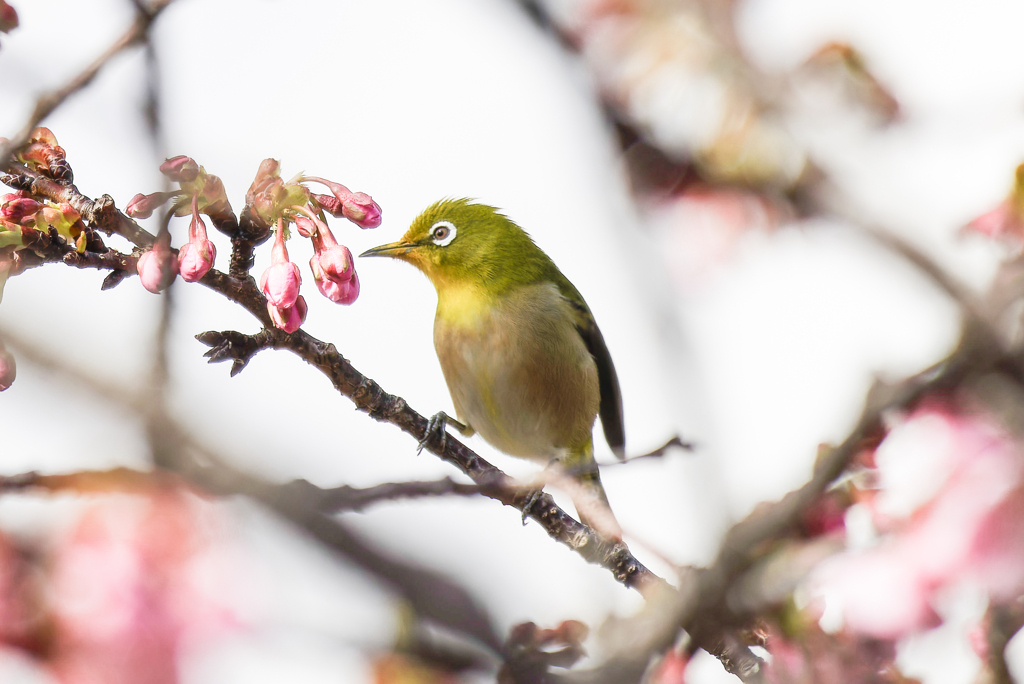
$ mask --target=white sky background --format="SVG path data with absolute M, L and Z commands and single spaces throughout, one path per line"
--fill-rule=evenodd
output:
M 815 225 L 747 235 L 729 260 L 697 281 L 676 280 L 664 227 L 644 228 L 584 68 L 536 30 L 509 0 L 177 1 L 157 24 L 167 154 L 188 154 L 223 179 L 236 211 L 261 159 L 278 157 L 285 177 L 304 170 L 370 193 L 383 208 L 384 224 L 373 232 L 335 221 L 335 234 L 355 252 L 398 238 L 421 208 L 444 196 L 471 196 L 501 207 L 535 237 L 587 299 L 604 332 L 622 383 L 629 448 L 645 452 L 679 431 L 702 446 L 697 454 L 606 470 L 602 477 L 623 527 L 678 563 L 706 563 L 723 528 L 760 500 L 774 499 L 805 481 L 818 442 L 840 440 L 851 426 L 874 373 L 903 376 L 943 355 L 956 337 L 955 310 L 915 273 L 845 229 Z M 957 238 L 958 227 L 1002 198 L 1024 153 L 1024 82 L 1019 35 L 1024 5 L 1003 0 L 982 2 L 751 0 L 742 13 L 740 35 L 755 60 L 768 70 L 791 69 L 828 39 L 850 39 L 901 102 L 907 120 L 882 130 L 819 105 L 795 119 L 793 131 L 872 218 L 893 226 L 977 288 L 983 287 L 999 252 L 981 241 Z M 429 454 L 417 457 L 412 439 L 355 411 L 320 375 L 288 353 L 261 353 L 238 378 L 229 378 L 227 364 L 207 365 L 193 335 L 207 329 L 257 331 L 250 316 L 201 287 L 178 282 L 172 335 L 174 410 L 205 440 L 244 467 L 280 480 L 303 477 L 326 487 L 457 475 Z M 364 647 L 388 647 L 395 618 L 386 595 L 251 506 L 231 505 L 246 569 L 234 600 L 250 628 L 188 659 L 185 682 L 353 681 L 365 669 Z M 572 617 L 596 627 L 610 614 L 629 614 L 639 598 L 493 501 L 447 499 L 380 506 L 345 519 L 400 555 L 449 572 L 485 600 L 502 631 L 527 619 L 547 627 Z M 307 332 L 335 344 L 356 367 L 426 415 L 452 406 L 431 345 L 434 291 L 414 268 L 387 260 L 359 260 L 362 296 L 349 308 L 323 300 L 306 272 Z M 94 371 L 136 386 L 143 382 L 159 302 L 133 279 L 101 294 L 102 273 L 48 266 L 10 280 L 0 309 L 0 321 Z M 119 413 L 24 363 L 14 387 L 0 396 L 5 425 L 3 471 L 51 471 L 145 464 L 142 432 Z M 141 118 L 143 58 L 137 50 L 114 61 L 93 85 L 46 121 L 64 147 L 85 195 L 111 194 L 122 208 L 133 194 L 162 188 Z M 19 129 L 38 91 L 61 84 L 122 32 L 130 20 L 129 3 L 119 0 L 21 0 L 21 29 L 0 40 L 0 135 Z M 70 502 L 0 498 L 0 526 L 25 532 L 66 523 Z M 921 657 L 925 682 L 969 682 L 970 659 Z M 476 437 L 469 445 L 509 473 L 529 475 L 535 467 L 501 456 Z M 292 258 L 305 269 L 309 243 L 291 241 Z M 662 574 L 666 567 L 635 542 L 634 552 Z M 229 244 L 217 235 L 220 268 L 226 268 Z M 711 666 L 694 673 L 693 682 L 717 681 Z M 269 262 L 266 246 L 257 254 L 256 276 Z M 188 222 L 171 227 L 179 245 Z

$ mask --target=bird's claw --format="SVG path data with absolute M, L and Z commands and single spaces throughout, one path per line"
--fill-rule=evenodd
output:
M 530 513 L 532 509 L 543 494 L 543 490 L 538 489 L 531 492 L 522 509 L 522 525 L 525 526 Z
M 447 436 L 446 427 L 449 422 L 458 423 L 444 412 L 440 410 L 429 419 L 423 438 L 417 443 L 417 456 L 426 448 L 432 436 L 436 433 L 440 441 L 440 450 L 444 451 Z

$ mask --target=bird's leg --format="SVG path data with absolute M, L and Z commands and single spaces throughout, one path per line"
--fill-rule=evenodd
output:
M 449 416 L 443 411 L 439 411 L 429 419 L 423 438 L 417 443 L 417 455 L 419 455 L 426 446 L 432 436 L 436 433 L 440 440 L 440 448 L 443 452 L 446 444 L 446 425 L 451 424 L 463 434 L 468 436 L 474 433 L 468 426 Z

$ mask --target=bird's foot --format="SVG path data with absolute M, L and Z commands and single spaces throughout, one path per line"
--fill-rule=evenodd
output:
M 427 445 L 433 435 L 438 434 L 440 442 L 440 451 L 445 449 L 447 435 L 446 428 L 449 423 L 464 433 L 468 431 L 469 427 L 449 416 L 444 411 L 439 411 L 429 419 L 423 438 L 417 443 L 417 455 L 419 455 Z
M 532 509 L 540 499 L 543 494 L 543 489 L 538 489 L 531 492 L 527 500 L 522 509 L 522 525 L 525 526 Z

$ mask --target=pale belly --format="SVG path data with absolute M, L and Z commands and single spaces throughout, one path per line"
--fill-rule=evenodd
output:
M 573 325 L 571 310 L 552 285 L 537 285 L 505 297 L 500 305 L 482 315 L 459 321 L 446 320 L 440 315 L 435 319 L 434 338 L 438 356 L 458 417 L 496 448 L 508 454 L 544 462 L 563 457 L 567 451 L 580 451 L 589 442 L 600 400 L 596 365 Z

